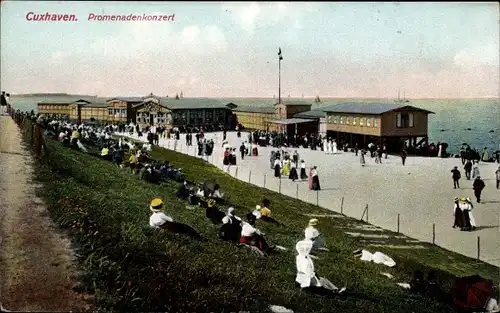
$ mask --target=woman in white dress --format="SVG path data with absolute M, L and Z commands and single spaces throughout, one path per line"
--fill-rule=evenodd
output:
M 332 145 L 332 152 L 333 154 L 337 154 L 338 152 L 337 144 L 335 140 L 333 140 Z
M 324 139 L 323 140 L 323 151 L 326 155 L 328 152 L 328 142 L 326 138 Z
M 301 288 L 317 293 L 342 293 L 345 289 L 344 287 L 340 290 L 327 279 L 322 277 L 318 277 L 315 272 L 314 264 L 310 256 L 310 253 L 314 243 L 310 240 L 301 240 L 296 245 L 296 249 L 298 253 L 296 257 L 296 263 L 297 273 L 295 281 L 299 284 Z
M 332 143 L 329 139 L 328 141 L 327 146 L 327 152 L 328 150 L 327 154 L 331 154 L 333 152 L 333 148 Z

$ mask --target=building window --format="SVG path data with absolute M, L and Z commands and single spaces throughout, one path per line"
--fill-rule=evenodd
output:
M 205 124 L 213 124 L 214 122 L 214 110 L 205 110 L 205 114 L 204 112 L 205 118 Z
M 193 124 L 203 124 L 203 111 L 201 110 L 191 110 L 189 113 L 190 117 L 189 115 L 190 123 Z
M 414 124 L 413 113 L 403 112 L 399 112 L 401 113 L 397 113 L 397 118 L 396 123 L 397 128 L 409 128 L 414 127 Z
M 340 124 L 344 124 L 344 120 L 345 118 L 344 117 L 340 117 Z
M 358 118 L 356 117 L 354 117 L 352 121 L 352 125 L 355 126 L 358 124 Z
M 346 120 L 346 125 L 350 125 L 351 123 L 351 117 L 347 117 Z
M 361 127 L 365 126 L 366 120 L 366 118 L 360 118 L 360 123 L 359 123 Z
M 371 127 L 372 123 L 371 125 L 371 119 L 367 119 L 366 124 L 367 122 L 366 126 L 368 127 Z
M 108 115 L 113 115 L 113 110 L 114 109 L 110 108 L 108 110 Z
M 225 110 L 223 109 L 217 109 L 215 115 L 215 119 L 216 123 L 224 123 L 225 115 Z
M 121 109 L 121 115 L 122 117 L 126 117 L 127 115 L 127 110 L 125 109 Z
M 373 124 L 374 127 L 378 127 L 378 119 L 374 119 Z

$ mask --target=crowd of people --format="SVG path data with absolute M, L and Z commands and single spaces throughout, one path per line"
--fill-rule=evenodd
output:
M 113 162 L 118 166 L 129 168 L 133 174 L 144 174 L 171 167 L 167 162 L 163 168 L 150 167 L 154 162 L 149 153 L 154 145 L 157 145 L 160 138 L 159 132 L 149 129 L 139 129 L 136 125 L 125 127 L 118 125 L 106 125 L 100 128 L 83 124 L 77 125 L 61 121 L 47 121 L 39 118 L 38 122 L 45 122 L 46 128 L 45 135 L 54 137 L 67 146 L 88 153 L 88 146 L 97 147 L 100 152 L 94 156 Z M 235 208 L 224 200 L 224 194 L 216 183 L 210 188 L 188 182 L 181 173 L 174 179 L 181 183 L 176 197 L 187 200 L 191 206 L 204 208 L 206 217 L 213 223 L 220 225 L 219 236 L 222 240 L 232 242 L 248 248 L 260 255 L 267 255 L 287 249 L 277 245 L 270 245 L 265 238 L 265 234 L 258 229 L 258 222 L 272 223 L 278 227 L 286 227 L 272 217 L 271 202 L 265 198 L 254 210 L 244 215 L 245 220 L 238 216 Z M 320 251 L 327 253 L 324 236 L 318 230 L 319 220 L 311 219 L 304 230 L 304 238 L 296 243 L 296 282 L 301 288 L 316 293 L 329 295 L 341 293 L 346 289 L 337 287 L 327 279 L 318 275 L 315 271 L 313 260 Z M 252 133 L 248 141 L 243 143 L 240 149 L 241 157 L 258 155 L 258 146 L 265 142 L 276 140 L 278 149 L 271 153 L 270 164 L 277 177 L 288 176 L 292 181 L 309 179 L 310 190 L 320 190 L 317 167 L 313 166 L 307 175 L 304 159 L 300 159 L 297 149 L 291 153 L 278 144 L 283 138 L 279 136 L 268 139 L 264 134 Z M 161 198 L 151 200 L 149 207 L 151 212 L 149 225 L 156 229 L 185 234 L 193 238 L 205 240 L 198 232 L 188 225 L 176 222 L 167 214 L 165 204 Z M 454 209 L 455 222 L 453 226 L 465 230 L 474 230 L 476 226 L 472 210 L 473 206 L 470 198 L 456 198 Z M 140 137 L 145 137 L 148 143 L 141 145 L 125 139 L 113 139 L 114 132 L 137 132 Z M 203 154 L 213 152 L 214 140 L 205 140 L 202 132 L 196 135 L 199 150 Z M 224 137 L 225 152 L 223 164 L 236 164 L 236 149 L 229 146 Z M 369 145 L 367 150 L 361 149 L 362 158 L 369 152 L 371 157 L 382 159 L 384 147 Z M 326 153 L 337 153 L 333 141 L 326 139 Z M 471 175 L 476 180 L 480 180 L 479 169 Z M 186 145 L 192 145 L 192 138 L 186 137 Z M 500 166 L 496 173 L 498 187 L 500 176 Z M 218 209 L 224 206 L 228 207 L 226 213 Z M 480 204 L 480 192 L 475 196 Z M 173 132 L 173 136 L 179 140 L 178 133 Z M 453 176 L 459 170 L 454 167 Z M 483 183 L 477 190 L 485 188 Z M 359 148 L 352 151 L 357 155 Z M 456 187 L 459 188 L 459 174 Z M 35 117 L 34 112 L 30 117 Z M 300 174 L 296 169 L 300 168 Z

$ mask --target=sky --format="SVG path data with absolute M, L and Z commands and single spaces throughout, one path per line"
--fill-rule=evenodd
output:
M 296 2 L 236 2 L 113 2 L 1 1 L 1 89 L 13 94 L 55 92 L 109 96 L 142 96 L 150 93 L 172 96 L 182 91 L 188 97 L 278 97 L 278 49 L 282 49 L 281 76 L 281 97 L 293 97 L 388 98 L 397 98 L 398 90 L 408 98 L 462 98 L 499 97 L 499 3 L 444 3 Z M 88 21 L 89 14 L 176 15 L 169 21 Z M 39 14 L 74 14 L 78 21 L 27 21 L 28 12 Z

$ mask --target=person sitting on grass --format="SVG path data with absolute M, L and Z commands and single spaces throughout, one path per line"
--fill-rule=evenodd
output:
M 305 234 L 305 240 L 311 240 L 313 243 L 313 249 L 322 250 L 328 251 L 327 250 L 325 246 L 324 239 L 321 234 L 316 228 L 316 227 L 319 223 L 318 219 L 313 219 L 309 220 L 308 226 L 306 227 L 304 232 Z
M 108 161 L 112 158 L 111 157 L 110 153 L 109 148 L 108 146 L 104 146 L 101 151 L 100 157 L 105 160 L 109 160 Z
M 152 228 L 165 230 L 169 232 L 187 235 L 192 238 L 199 239 L 203 239 L 198 233 L 198 232 L 191 227 L 187 225 L 175 222 L 174 222 L 172 218 L 164 213 L 164 203 L 162 199 L 156 198 L 151 201 L 150 205 L 150 209 L 152 213 L 149 220 L 149 224 Z
M 264 233 L 260 232 L 255 226 L 256 218 L 252 213 L 248 213 L 246 217 L 247 221 L 242 223 L 242 227 L 240 240 L 240 244 L 247 246 L 259 248 L 258 249 L 263 252 L 266 253 L 273 251 L 274 247 L 269 246 L 264 238 Z
M 310 254 L 313 247 L 313 242 L 310 240 L 301 240 L 296 245 L 296 249 L 298 253 L 296 257 L 296 263 L 297 273 L 295 281 L 299 284 L 301 288 L 309 292 L 322 295 L 332 295 L 336 293 L 341 293 L 345 291 L 345 287 L 340 289 L 334 285 L 328 280 L 322 277 L 318 277 L 315 271 L 313 260 L 311 259 Z
M 260 220 L 278 225 L 282 225 L 282 224 L 273 218 L 271 216 L 271 210 L 269 209 L 270 201 L 267 199 L 263 199 L 262 203 L 263 205 L 262 206 L 258 205 L 256 205 L 256 209 L 252 212 L 256 219 L 260 219 Z
M 206 217 L 211 220 L 213 224 L 217 225 L 222 223 L 222 219 L 227 215 L 216 208 L 216 200 L 208 198 L 207 200 L 202 202 L 202 204 L 205 209 Z
M 180 186 L 176 194 L 177 197 L 183 200 L 187 200 L 190 194 L 190 190 L 188 186 L 188 182 L 185 180 Z
M 228 210 L 227 214 L 222 220 L 223 224 L 220 230 L 219 235 L 222 240 L 228 241 L 236 243 L 239 242 L 242 229 L 242 219 L 235 215 L 235 210 L 232 206 Z

